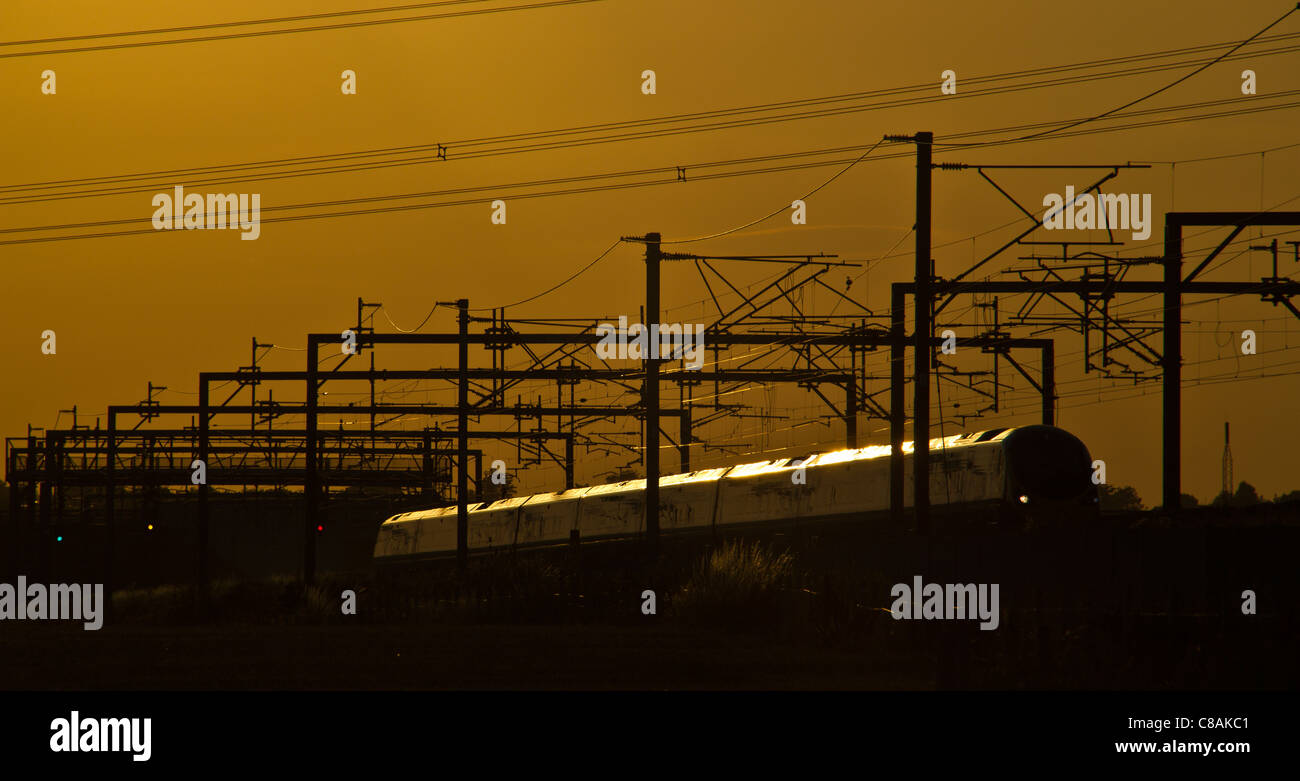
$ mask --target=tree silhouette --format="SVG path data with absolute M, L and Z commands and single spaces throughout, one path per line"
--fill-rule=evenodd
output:
M 513 473 L 507 472 L 504 476 L 504 484 L 496 484 L 489 478 L 484 480 L 481 490 L 482 501 L 489 503 L 504 499 L 513 498 L 517 491 Z
M 1118 512 L 1142 510 L 1143 505 L 1136 489 L 1130 486 L 1112 486 L 1104 483 L 1099 486 L 1099 501 L 1100 509 L 1105 512 Z
M 1245 481 L 1241 481 L 1234 493 L 1221 492 L 1212 503 L 1212 507 L 1245 507 L 1260 504 L 1263 500 L 1254 486 Z
M 1263 501 L 1255 488 L 1249 483 L 1242 481 L 1239 485 L 1233 498 L 1234 505 L 1239 506 L 1247 506 L 1259 504 Z

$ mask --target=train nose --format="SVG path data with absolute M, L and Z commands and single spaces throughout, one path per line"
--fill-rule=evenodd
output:
M 1080 440 L 1064 430 L 1046 426 L 1031 426 L 1014 430 L 1007 438 L 1005 445 L 1012 484 L 1019 489 L 1012 494 L 1021 505 L 1038 505 L 1044 502 L 1070 502 L 1085 499 L 1091 495 L 1093 487 L 1091 483 L 1091 461 L 1087 449 Z

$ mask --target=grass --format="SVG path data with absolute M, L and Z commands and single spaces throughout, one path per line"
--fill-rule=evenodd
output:
M 747 647 L 788 646 L 809 654 L 834 652 L 882 663 L 916 685 L 944 688 L 1114 688 L 1118 686 L 1264 688 L 1295 679 L 1294 604 L 1298 581 L 1284 551 L 1294 549 L 1295 531 L 1239 530 L 1211 534 L 1193 529 L 1116 534 L 938 536 L 923 547 L 904 537 L 792 536 L 716 542 L 666 540 L 658 553 L 605 545 L 516 555 L 505 552 L 472 558 L 462 573 L 450 562 L 408 569 L 322 575 L 311 588 L 291 578 L 213 583 L 207 622 L 197 620 L 191 587 L 171 586 L 115 592 L 116 609 L 105 638 L 126 624 L 126 634 L 248 638 L 247 654 L 255 653 L 258 632 L 304 638 L 354 633 L 391 647 L 393 659 L 409 660 L 415 652 L 404 638 L 465 635 L 465 676 L 503 630 L 520 644 L 500 670 L 556 650 L 541 637 L 608 636 L 634 645 L 639 632 L 676 639 L 694 660 L 688 680 L 726 682 L 730 661 L 706 668 L 693 666 L 711 654 L 693 651 L 733 642 Z M 931 582 L 998 582 L 1004 591 L 999 630 L 985 633 L 968 621 L 895 621 L 889 612 L 890 585 L 920 572 Z M 1242 616 L 1235 583 L 1246 580 L 1281 596 L 1258 616 Z M 555 682 L 545 668 L 524 666 L 512 681 Z M 649 587 L 658 593 L 658 616 L 642 615 L 640 594 Z M 342 591 L 356 591 L 357 615 L 341 615 Z M 1213 550 L 1217 557 L 1201 562 L 1195 552 Z M 581 685 L 607 685 L 595 673 Z M 471 679 L 449 674 L 438 685 Z
M 647 587 L 659 594 L 659 613 L 711 628 L 753 628 L 772 618 L 775 600 L 788 589 L 794 558 L 787 553 L 772 553 L 760 543 L 730 542 L 701 556 L 699 546 L 676 548 L 657 557 L 611 549 L 602 554 L 584 552 L 581 562 L 565 551 L 539 555 L 491 554 L 472 558 L 461 572 L 449 561 L 430 566 L 323 575 L 311 586 L 289 576 L 247 581 L 219 580 L 211 583 L 205 621 L 201 621 L 193 585 L 171 585 L 115 591 L 113 623 L 150 626 L 167 626 L 206 623 L 236 625 L 387 624 L 507 624 L 640 623 L 659 619 L 641 614 L 641 595 Z M 345 590 L 355 592 L 356 615 L 344 617 L 341 610 Z
M 306 586 L 292 577 L 277 577 L 255 581 L 217 580 L 210 585 L 209 617 L 212 622 L 227 624 L 315 624 L 328 622 L 335 616 L 341 616 L 341 594 L 346 585 L 328 583 Z M 199 616 L 194 587 L 189 585 L 165 585 L 149 588 L 118 590 L 113 595 L 114 623 L 154 626 L 170 626 L 196 623 Z
M 758 542 L 733 540 L 706 554 L 689 580 L 672 599 L 672 615 L 687 625 L 734 629 L 754 628 L 773 625 L 778 610 L 780 593 L 787 590 L 793 566 L 793 557 L 785 552 L 773 553 Z
M 308 586 L 295 577 L 281 576 L 256 580 L 217 580 L 210 584 L 205 623 L 245 625 L 298 625 L 352 623 L 477 623 L 486 622 L 553 623 L 565 620 L 575 596 L 573 574 L 542 558 L 499 555 L 473 560 L 463 574 L 448 566 L 398 573 L 365 572 L 324 575 Z M 149 626 L 171 626 L 201 623 L 195 586 L 186 584 L 115 590 L 113 623 Z M 343 616 L 342 609 L 347 590 L 354 594 L 356 615 Z

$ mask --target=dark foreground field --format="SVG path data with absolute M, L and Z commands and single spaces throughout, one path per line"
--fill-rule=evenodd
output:
M 89 632 L 72 622 L 5 621 L 0 627 L 0 690 L 353 690 L 434 689 L 587 690 L 722 689 L 1296 690 L 1300 684 L 1300 570 L 1293 561 L 1300 544 L 1300 507 L 1243 517 L 1212 516 L 1175 525 L 1148 516 L 1031 534 L 969 530 L 921 536 L 851 525 L 834 528 L 803 527 L 734 539 L 668 538 L 658 549 L 623 544 L 476 556 L 462 572 L 452 561 L 324 574 L 310 587 L 290 578 L 214 581 L 202 600 L 192 584 L 121 588 L 102 630 Z M 981 632 L 979 620 L 895 620 L 891 588 L 916 578 L 938 584 L 996 584 L 999 589 L 996 626 Z M 642 609 L 646 589 L 657 595 L 653 615 Z M 343 610 L 344 593 L 355 593 L 355 613 Z
M 1211 639 L 1210 643 L 1192 627 L 1161 623 L 1143 634 L 1135 648 L 1112 647 L 1113 654 L 1089 658 L 1084 645 L 1072 650 L 1063 637 L 1059 656 L 1025 649 L 1023 656 L 992 659 L 956 643 L 909 655 L 901 644 L 868 649 L 808 647 L 751 635 L 672 627 L 544 626 L 382 626 L 110 627 L 97 632 L 47 625 L 12 627 L 0 636 L 0 690 L 392 690 L 415 689 L 607 690 L 758 689 L 855 690 L 985 688 L 1108 689 L 1294 689 L 1296 644 L 1279 643 L 1281 635 Z
M 893 662 L 835 650 L 797 648 L 750 637 L 663 628 L 519 626 L 429 626 L 150 628 L 120 628 L 91 633 L 47 626 L 0 634 L 0 690 L 248 690 L 539 689 L 543 690 L 786 689 L 927 689 L 933 683 Z

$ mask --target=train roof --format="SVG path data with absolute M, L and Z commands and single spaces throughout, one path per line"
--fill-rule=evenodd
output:
M 800 457 L 791 457 L 661 476 L 660 487 L 715 481 L 724 478 L 743 478 L 806 467 L 827 466 L 833 464 L 890 457 L 890 445 L 872 445 L 867 447 L 815 453 Z M 646 479 L 639 479 L 508 498 L 489 503 L 479 502 L 468 504 L 468 512 L 473 513 L 505 510 L 588 497 L 592 498 L 645 491 Z M 999 442 L 1008 436 L 1015 428 L 997 428 L 967 433 L 929 440 L 931 451 L 961 448 L 982 443 Z M 396 515 L 386 520 L 384 524 L 457 515 L 457 507 L 453 506 L 414 511 Z M 909 454 L 913 449 L 913 442 L 905 441 L 902 450 Z

